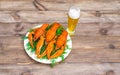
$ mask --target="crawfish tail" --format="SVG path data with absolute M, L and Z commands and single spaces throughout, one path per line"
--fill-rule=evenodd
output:
M 34 54 L 39 55 L 41 49 L 44 43 L 45 38 L 42 36 L 41 36 L 39 41 L 38 42 L 36 46 L 36 53 Z
M 52 27 L 50 28 L 46 34 L 46 42 L 48 42 L 52 40 L 55 36 L 56 35 L 56 31 L 60 25 L 59 23 L 54 23 Z
M 50 25 L 48 24 L 43 24 L 42 26 L 35 31 L 34 41 L 38 39 L 43 33 L 44 35 L 45 29 Z
M 55 22 L 53 26 L 52 25 L 51 30 L 56 31 L 60 25 L 59 23 Z
M 61 48 L 62 49 L 60 49 L 49 58 L 52 59 L 60 56 L 61 54 L 62 56 L 62 52 L 63 53 L 65 48 L 64 47 L 63 45 Z
M 44 30 L 50 25 L 46 23 L 42 25 L 41 28 L 42 29 Z
M 52 51 L 54 48 L 54 46 L 55 40 L 52 40 L 48 45 L 46 49 L 48 60 L 50 57 L 50 55 Z
M 33 36 L 31 36 L 35 33 L 34 32 L 30 32 L 28 36 L 28 39 L 32 48 L 34 48 L 33 41 Z
M 38 58 L 41 58 L 46 55 L 46 50 L 41 54 L 37 55 Z
M 60 36 L 58 38 L 56 44 L 58 48 L 59 48 L 65 44 L 67 39 L 68 32 L 64 30 Z

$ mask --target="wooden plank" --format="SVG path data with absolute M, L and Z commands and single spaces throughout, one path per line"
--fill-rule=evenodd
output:
M 12 38 L 10 43 L 7 43 L 10 41 L 10 37 L 8 40 L 7 36 L 5 40 L 2 40 L 1 38 L 0 43 L 0 53 L 1 59 L 0 59 L 1 61 L 2 59 L 1 64 L 5 64 L 5 63 L 9 64 L 14 63 L 19 63 L 17 64 L 22 63 L 23 63 L 27 64 L 35 62 L 36 61 L 32 61 L 26 54 L 24 50 L 23 43 L 23 41 L 21 37 L 17 37 L 13 39 Z M 7 61 L 3 59 L 6 58 L 7 60 Z M 7 47 L 10 49 L 5 48 Z
M 19 1 L 17 0 L 0 0 L 1 1 Z M 21 1 L 35 1 L 33 0 L 18 0 Z
M 73 37 L 73 49 L 71 55 L 70 54 L 69 58 L 66 59 L 66 61 L 71 60 L 68 62 L 73 62 L 77 60 L 78 61 L 83 61 L 87 62 L 91 61 L 90 62 L 94 61 L 95 62 L 99 62 L 99 60 L 102 62 L 112 62 L 110 61 L 111 59 L 115 62 L 119 62 L 120 55 L 119 50 L 120 46 L 119 45 L 115 45 L 115 40 L 113 40 L 111 39 L 115 39 L 115 38 L 107 37 L 102 38 L 104 37 L 79 37 L 77 40 L 76 36 L 74 39 Z M 119 52 L 117 54 L 113 54 L 116 52 L 110 52 L 112 51 L 116 48 L 114 47 L 118 48 L 115 50 Z M 117 55 L 117 58 L 110 58 L 108 57 L 112 55 L 111 54 L 116 57 Z M 72 59 L 72 58 L 76 58 L 77 59 Z M 82 58 L 85 57 L 84 59 Z M 90 59 L 93 58 L 95 59 Z M 75 56 L 74 54 L 75 52 Z M 105 57 L 105 61 L 104 59 Z M 117 41 L 118 43 L 118 40 Z
M 70 6 L 75 5 L 81 8 L 81 10 L 112 10 L 117 11 L 115 10 L 120 10 L 119 6 L 120 8 L 119 0 L 114 1 L 110 0 L 105 1 L 103 0 L 98 0 L 100 1 L 96 0 L 98 1 L 92 0 L 70 0 L 64 1 L 58 0 L 53 2 L 53 0 L 47 0 L 43 1 L 39 0 L 35 0 L 36 4 L 40 4 L 38 6 L 39 9 L 41 6 L 42 5 L 46 7 L 44 8 L 47 8 L 49 10 L 56 10 L 54 11 L 59 10 L 68 10 Z
M 79 37 L 75 36 L 77 37 L 72 37 L 73 42 L 73 46 L 72 51 L 68 57 L 65 61 L 66 62 L 72 62 L 70 63 L 75 62 L 73 63 L 78 62 L 76 63 L 83 62 L 94 62 L 92 63 L 97 62 L 120 62 L 120 44 L 119 46 L 120 42 L 120 38 L 118 37 L 109 37 L 105 36 L 97 37 Z M 0 64 L 17 64 L 21 63 L 26 64 L 31 64 L 36 62 L 29 58 L 28 56 L 25 52 L 23 46 L 23 39 L 22 41 L 21 37 L 17 36 L 11 36 L 7 37 L 1 36 L 0 39 Z
M 82 11 L 83 10 L 96 10 L 94 11 L 98 10 L 100 11 L 105 10 L 109 10 L 107 11 L 111 10 L 116 11 L 120 10 L 120 7 L 119 0 L 113 0 L 115 1 L 109 0 L 106 1 L 102 0 L 97 1 L 95 0 L 67 0 L 65 1 L 61 0 L 63 1 L 59 0 L 54 1 L 52 0 L 36 0 L 38 5 L 37 4 L 38 8 L 44 7 L 43 6 L 47 9 L 49 10 L 47 11 L 55 10 L 53 11 L 60 10 L 58 11 L 64 10 L 68 10 L 71 5 L 76 5 L 80 7 Z M 21 1 L 13 0 L 15 1 L 11 0 L 10 1 L 8 0 L 1 0 L 0 3 L 0 10 L 37 10 L 33 3 L 33 0 L 19 0 Z
M 52 22 L 56 21 L 64 23 L 67 23 L 67 12 L 63 11 L 20 11 L 8 12 L 10 11 L 6 12 L 8 11 L 4 12 L 6 11 L 2 12 L 1 10 L 0 14 L 1 12 L 0 18 L 0 22 L 4 23 L 8 23 L 21 22 Z M 97 13 L 89 12 L 83 12 L 85 11 L 81 12 L 81 15 L 79 23 L 101 23 L 99 22 L 104 23 L 120 23 L 120 17 L 119 12 L 116 14 L 117 13 L 113 14 L 115 13 L 111 14 L 102 14 L 102 13 L 98 15 L 98 11 Z
M 93 23 L 89 24 L 85 23 L 79 23 L 76 29 L 76 31 L 75 35 L 78 36 L 104 36 L 102 35 L 107 36 L 120 36 L 120 24 L 110 23 Z M 0 29 L 1 27 L 0 32 L 0 36 L 9 36 L 20 35 L 24 35 L 27 31 L 33 27 L 43 23 L 47 23 L 45 22 L 39 22 L 37 23 L 9 23 L 11 24 L 7 23 L 0 23 Z M 68 23 L 63 23 L 59 22 L 66 28 L 68 27 L 67 24 Z M 50 24 L 53 22 L 46 22 Z
M 26 65 L 23 64 L 19 65 L 21 64 L 15 65 L 0 65 L 0 71 L 1 75 L 109 75 L 105 73 L 111 72 L 115 74 L 113 75 L 119 75 L 120 73 L 120 64 L 118 63 L 63 63 L 58 65 L 57 65 L 53 68 L 51 68 L 47 65 L 38 64 Z
M 120 30 L 118 29 L 120 29 L 119 24 L 107 23 L 109 24 L 101 23 L 98 23 L 94 24 L 78 24 L 77 28 L 76 29 L 76 35 L 85 36 L 92 36 L 90 35 L 95 36 L 107 35 L 110 36 L 119 36 L 119 34 Z
M 33 2 L 32 4 L 33 0 L 21 0 L 17 1 L 19 0 L 13 1 L 14 0 L 10 1 L 2 0 L 3 1 L 0 0 L 0 10 L 37 10 L 33 4 Z
M 40 0 L 43 1 L 48 2 L 61 3 L 65 3 L 78 2 L 91 1 L 95 2 L 93 1 L 98 2 L 112 2 L 113 0 L 84 0 L 85 1 L 81 0 L 64 0 L 66 1 L 57 0 L 53 1 L 55 0 Z M 120 0 L 115 0 L 113 1 L 118 1 Z

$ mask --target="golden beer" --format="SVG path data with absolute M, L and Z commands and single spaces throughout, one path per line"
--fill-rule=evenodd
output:
M 77 25 L 79 18 L 77 19 L 72 19 L 68 14 L 68 28 L 69 32 L 74 32 L 75 29 Z
M 72 6 L 69 11 L 68 14 L 68 29 L 67 30 L 70 35 L 73 35 L 75 31 L 76 26 L 77 26 L 80 15 L 80 9 L 78 7 Z

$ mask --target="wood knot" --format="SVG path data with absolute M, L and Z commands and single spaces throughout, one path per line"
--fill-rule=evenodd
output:
M 17 36 L 21 36 L 20 37 L 25 35 L 20 33 L 16 33 L 13 35 Z
M 24 72 L 20 75 L 34 75 L 29 71 L 25 71 L 27 72 Z
M 11 13 L 11 16 L 18 22 L 22 21 L 21 20 L 19 15 L 18 14 L 19 11 L 14 11 L 16 12 Z
M 108 71 L 107 70 L 106 75 L 115 75 L 115 72 L 112 70 Z
M 21 32 L 24 28 L 20 23 L 16 25 L 15 30 L 17 32 Z
M 109 48 L 111 49 L 115 49 L 115 46 L 113 44 L 109 44 Z
M 43 11 L 47 11 L 48 9 L 43 5 L 38 1 L 40 0 L 34 0 L 33 3 L 33 4 L 38 10 Z
M 100 11 L 96 11 L 96 16 L 98 17 L 102 16 L 101 15 Z
M 99 33 L 102 35 L 107 35 L 108 30 L 104 28 L 103 28 L 99 30 Z

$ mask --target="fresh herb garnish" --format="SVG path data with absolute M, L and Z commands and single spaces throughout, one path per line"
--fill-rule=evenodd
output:
M 27 46 L 27 50 L 30 50 L 31 48 L 31 46 L 29 42 L 25 45 Z
M 28 32 L 32 32 L 33 30 L 34 29 L 29 29 Z
M 46 48 L 46 45 L 44 44 L 41 49 L 40 52 L 41 55 L 45 50 Z
M 57 37 L 58 35 L 62 34 L 62 32 L 64 29 L 61 25 L 56 31 L 56 33 Z
M 22 40 L 28 39 L 28 37 L 24 36 L 20 37 L 22 38 Z
M 41 58 L 43 59 L 47 59 L 47 55 L 46 55 Z
M 64 59 L 64 55 L 59 56 L 61 57 L 63 63 Z
M 52 59 L 50 67 L 51 66 L 53 68 L 55 66 L 56 62 L 54 59 Z

